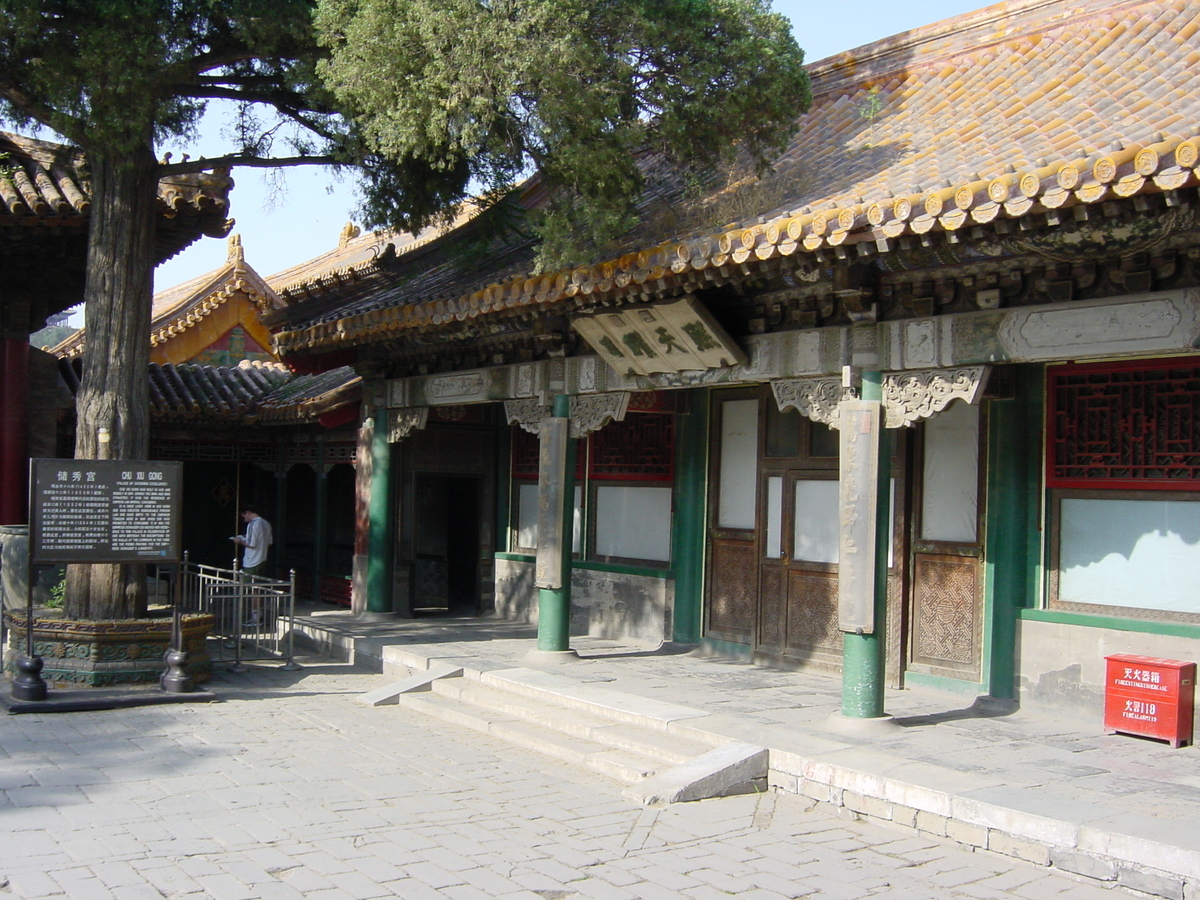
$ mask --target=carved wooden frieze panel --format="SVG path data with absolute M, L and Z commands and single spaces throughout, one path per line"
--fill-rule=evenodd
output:
M 889 373 L 884 377 L 883 396 L 887 428 L 910 426 L 923 419 L 929 418 L 941 411 L 953 400 L 961 399 L 968 403 L 976 403 L 981 396 L 989 369 L 985 365 L 952 369 L 940 369 L 912 372 Z
M 487 399 L 488 373 L 481 371 L 463 372 L 428 377 L 425 386 L 426 398 L 431 405 L 442 404 L 454 404 Z
M 803 378 L 773 381 L 771 386 L 780 411 L 784 412 L 794 408 L 810 420 L 835 427 L 838 413 L 838 407 L 845 393 L 840 379 L 830 378 Z
M 1009 313 L 999 329 L 999 341 L 1012 360 L 1050 360 L 1117 355 L 1131 352 L 1191 349 L 1190 343 L 1196 336 L 1200 305 L 1200 291 L 1193 290 L 1149 297 L 1098 306 L 1020 310 Z
M 570 438 L 575 439 L 582 438 L 598 430 L 610 421 L 622 421 L 627 411 L 630 397 L 630 392 L 609 392 L 598 394 L 570 396 Z M 538 435 L 542 419 L 550 415 L 550 409 L 537 398 L 505 401 L 504 405 L 507 423 L 517 425 L 527 432 Z
M 504 401 L 506 421 L 508 425 L 517 425 L 524 430 L 535 435 L 539 433 L 541 420 L 549 414 L 548 408 L 537 398 Z
M 389 415 L 388 430 L 388 443 L 395 443 L 409 436 L 416 430 L 420 430 L 426 427 L 429 411 L 428 407 L 393 409 Z
M 611 392 L 607 393 L 574 396 L 570 397 L 570 437 L 575 438 L 582 438 L 598 430 L 611 421 L 622 421 L 626 413 L 630 397 L 630 392 Z

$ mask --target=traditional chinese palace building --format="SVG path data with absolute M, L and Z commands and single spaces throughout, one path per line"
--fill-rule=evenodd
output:
M 263 324 L 285 301 L 246 260 L 238 234 L 230 237 L 228 258 L 220 268 L 156 294 L 152 308 L 150 384 L 152 459 L 184 461 L 184 507 L 182 543 L 192 562 L 229 568 L 235 555 L 227 538 L 242 528 L 239 511 L 246 502 L 255 505 L 273 523 L 275 542 L 269 563 L 282 578 L 295 568 L 301 594 L 348 605 L 354 529 L 355 491 L 354 467 L 360 384 L 358 374 L 344 366 L 317 373 L 294 372 L 279 362 L 271 348 L 271 331 Z M 51 350 L 59 359 L 58 375 L 71 396 L 78 390 L 86 331 L 81 329 Z M 68 451 L 73 444 L 70 415 L 59 443 Z M 340 258 L 348 252 L 345 240 L 330 255 Z
M 409 615 L 428 605 L 532 620 L 537 614 L 539 432 L 556 396 L 569 396 L 570 434 L 576 445 L 571 612 L 576 631 L 655 641 L 700 642 L 712 651 L 795 667 L 840 670 L 847 642 L 839 607 L 839 571 L 855 548 L 838 539 L 842 523 L 885 509 L 886 604 L 874 626 L 888 684 L 916 683 L 1073 706 L 1098 701 L 1105 655 L 1116 651 L 1193 660 L 1200 656 L 1200 258 L 1197 163 L 1200 156 L 1200 10 L 1191 3 L 1030 0 L 996 5 L 812 64 L 814 103 L 768 179 L 716 185 L 706 201 L 691 200 L 650 157 L 642 222 L 620 249 L 574 269 L 532 274 L 534 244 L 517 236 L 494 241 L 484 263 L 463 262 L 471 223 L 294 288 L 273 324 L 280 353 L 318 368 L 352 362 L 365 379 L 358 476 L 364 498 L 356 549 L 355 609 Z M 852 463 L 840 457 L 845 425 L 884 436 L 885 476 L 847 495 Z M 847 402 L 873 392 L 883 399 L 880 426 L 863 425 Z

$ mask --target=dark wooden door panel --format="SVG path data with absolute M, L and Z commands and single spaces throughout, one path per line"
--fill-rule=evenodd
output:
M 785 625 L 784 580 L 785 570 L 781 564 L 761 566 L 759 608 L 759 623 L 756 648 L 771 652 L 782 652 L 784 644 Z
M 838 628 L 838 577 L 836 573 L 793 570 L 789 572 L 788 591 L 787 652 L 808 654 L 815 650 L 840 654 L 842 647 L 841 633 Z
M 714 538 L 711 543 L 708 616 L 706 637 L 746 644 L 751 640 L 754 622 L 757 569 L 754 541 Z

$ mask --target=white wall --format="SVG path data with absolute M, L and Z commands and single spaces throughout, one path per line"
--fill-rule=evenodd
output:
M 674 580 L 645 576 L 578 569 L 572 571 L 571 633 L 651 644 L 672 640 Z M 496 614 L 502 618 L 514 621 L 536 623 L 538 615 L 538 592 L 534 584 L 534 563 L 509 559 L 496 559 Z
M 1034 711 L 1043 710 L 1075 719 L 1098 733 L 1102 732 L 1105 656 L 1122 653 L 1200 663 L 1200 639 L 1175 637 L 1021 619 L 1018 623 L 1018 649 L 1017 670 L 1022 707 Z

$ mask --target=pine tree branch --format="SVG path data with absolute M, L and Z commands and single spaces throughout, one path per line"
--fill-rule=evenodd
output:
M 236 167 L 267 168 L 280 168 L 307 165 L 337 165 L 345 162 L 329 155 L 284 157 L 262 157 L 236 153 L 218 157 L 201 158 L 184 162 L 160 164 L 158 171 L 161 177 L 185 174 L 195 174 L 215 169 Z
M 84 123 L 77 117 L 59 112 L 35 100 L 11 82 L 0 80 L 0 96 L 15 109 L 42 124 L 64 135 L 86 150 L 89 144 L 84 137 L 86 130 Z
M 172 89 L 172 93 L 176 96 L 197 99 L 220 99 L 246 103 L 260 104 L 278 107 L 286 107 L 304 112 L 322 113 L 326 111 L 307 104 L 303 95 L 292 92 L 260 92 L 242 89 L 221 87 L 215 84 L 201 85 L 181 84 Z

